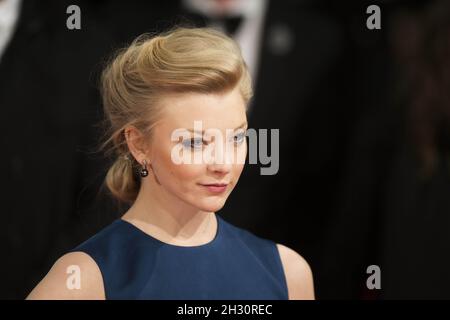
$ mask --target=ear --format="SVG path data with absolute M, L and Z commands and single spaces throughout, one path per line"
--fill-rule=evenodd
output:
M 130 126 L 125 128 L 124 133 L 127 144 L 131 154 L 138 163 L 142 164 L 144 159 L 151 163 L 151 155 L 149 143 L 148 138 L 138 129 L 134 126 Z

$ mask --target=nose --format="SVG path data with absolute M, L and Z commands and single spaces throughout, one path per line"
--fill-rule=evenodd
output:
M 213 163 L 209 165 L 208 166 L 208 170 L 218 173 L 225 174 L 230 172 L 232 167 L 232 164 L 227 164 L 225 163 L 221 164 L 217 163 Z
M 235 155 L 235 150 L 232 148 L 224 148 L 224 143 L 220 143 L 213 149 L 210 161 L 208 163 L 208 170 L 215 171 L 213 172 L 227 173 L 231 171 Z

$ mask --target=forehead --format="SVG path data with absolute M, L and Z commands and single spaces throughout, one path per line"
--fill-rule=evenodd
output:
M 163 110 L 163 116 L 161 120 L 161 125 L 167 129 L 184 128 L 190 129 L 194 128 L 194 121 L 201 121 L 203 129 L 213 128 L 224 129 L 234 129 L 246 121 L 246 110 L 245 103 L 238 89 L 235 89 L 226 93 L 214 94 L 190 93 L 167 96 L 161 100 Z

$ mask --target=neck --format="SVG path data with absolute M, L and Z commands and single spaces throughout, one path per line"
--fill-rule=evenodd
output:
M 211 235 L 211 227 L 213 227 L 213 212 L 202 211 L 192 206 L 171 194 L 162 186 L 156 183 L 151 178 L 142 183 L 136 200 L 129 210 L 124 214 L 123 219 L 131 222 L 156 235 L 169 241 L 176 241 L 193 243 L 202 242 Z

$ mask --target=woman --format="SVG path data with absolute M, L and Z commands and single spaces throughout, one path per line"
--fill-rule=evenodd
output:
M 153 37 L 141 36 L 115 57 L 102 73 L 102 92 L 104 107 L 111 133 L 104 145 L 111 144 L 118 157 L 107 174 L 106 184 L 114 196 L 131 204 L 129 210 L 119 219 L 57 261 L 46 276 L 29 295 L 28 299 L 314 299 L 312 273 L 306 261 L 295 251 L 232 225 L 214 213 L 222 208 L 239 179 L 247 151 L 245 132 L 247 128 L 246 107 L 252 95 L 251 79 L 237 44 L 222 33 L 204 28 L 178 28 Z

